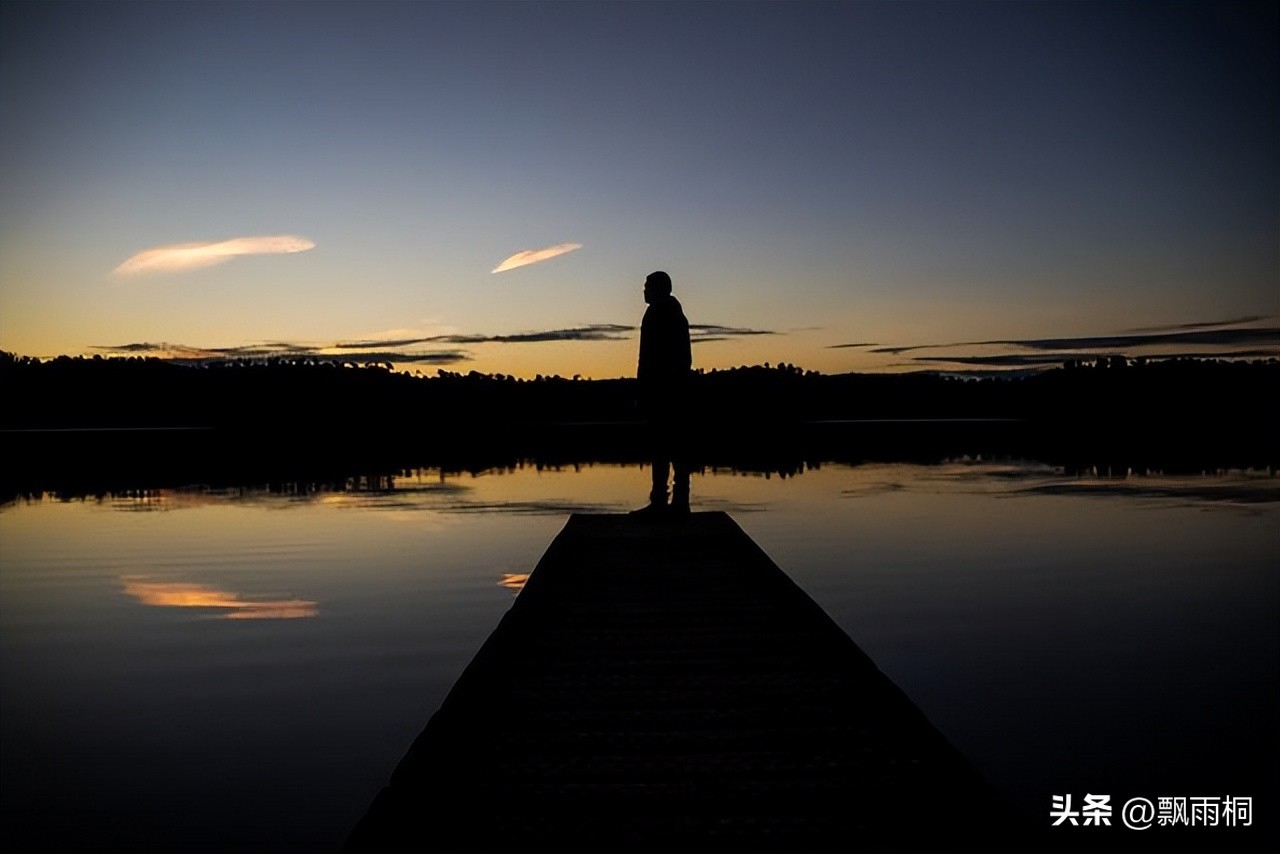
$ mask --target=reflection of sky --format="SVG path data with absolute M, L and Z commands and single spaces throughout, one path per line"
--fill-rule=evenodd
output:
M 522 590 L 529 577 L 530 573 L 504 573 L 498 583 L 503 587 L 511 590 L 516 593 Z
M 188 608 L 213 611 L 228 620 L 296 619 L 316 616 L 318 612 L 317 603 L 309 600 L 293 599 L 246 598 L 236 593 L 218 589 L 209 585 L 189 582 L 163 581 L 135 576 L 127 576 L 122 579 L 124 592 L 146 606 L 168 608 Z
M 1052 496 L 1107 497 L 1190 506 L 1208 509 L 1233 507 L 1240 509 L 1280 502 L 1280 480 L 1265 470 L 1227 470 L 1192 476 L 1173 475 L 1122 468 L 1113 469 L 1094 467 L 1087 471 L 1066 475 L 1059 469 L 1034 463 L 997 463 L 975 461 L 927 468 L 923 476 L 912 478 L 913 488 L 940 491 L 970 491 L 988 495 L 1012 497 Z
M 810 495 L 814 501 L 829 497 L 829 478 L 821 473 L 839 472 L 839 498 L 868 498 L 901 491 L 916 493 L 974 493 L 992 496 L 1021 497 L 1047 496 L 1114 497 L 1183 503 L 1206 508 L 1259 505 L 1280 501 L 1280 480 L 1263 470 L 1226 470 L 1193 475 L 1167 475 L 1157 471 L 1097 468 L 1066 474 L 1061 468 L 1027 460 L 962 459 L 924 467 L 905 464 L 800 464 L 799 471 L 786 475 L 752 470 L 706 469 L 694 475 L 694 509 L 748 514 L 769 509 L 768 487 L 750 486 L 751 481 L 792 481 L 786 492 Z M 302 488 L 253 488 L 208 491 L 197 489 L 162 490 L 110 499 L 111 506 L 121 510 L 194 508 L 223 505 L 258 505 L 282 508 L 314 504 L 335 508 L 378 512 L 386 518 L 422 523 L 424 513 L 436 516 L 440 525 L 454 515 L 488 514 L 566 516 L 572 513 L 614 513 L 632 510 L 638 488 L 647 488 L 648 468 L 641 465 L 595 464 L 575 467 L 539 469 L 531 465 L 466 474 L 424 469 L 378 479 L 375 483 L 312 484 Z
M 157 493 L 150 499 L 179 512 L 116 513 L 114 501 L 20 503 L 0 511 L 0 672 L 4 676 L 3 763 L 7 816 L 17 823 L 62 807 L 69 784 L 153 839 L 209 838 L 211 848 L 334 849 L 512 602 L 513 589 L 564 525 L 565 514 L 503 513 L 501 504 L 621 507 L 642 505 L 650 483 L 642 467 L 598 465 L 443 475 L 429 470 L 347 491 L 311 490 L 308 497 L 262 491 Z M 732 505 L 739 525 L 826 611 L 991 781 L 1041 814 L 1050 794 L 1063 791 L 1258 792 L 1252 770 L 1271 767 L 1262 745 L 1276 735 L 1278 588 L 1275 537 L 1280 511 L 1275 474 L 1232 472 L 1185 478 L 1113 472 L 1070 477 L 1054 467 L 1016 461 L 955 460 L 943 465 L 820 465 L 793 477 L 697 474 L 692 487 L 700 509 Z M 122 578 L 185 582 L 151 592 L 213 603 L 296 600 L 257 592 L 297 591 L 324 605 L 324 620 L 261 620 L 247 633 L 212 620 L 141 620 L 137 598 L 120 596 Z M 85 754 L 128 765 L 136 791 L 85 773 Z M 1234 502 L 1207 500 L 1219 488 L 1264 496 L 1239 513 Z M 263 801 L 278 815 L 313 815 L 305 827 L 262 819 Z M 186 794 L 183 810 L 139 793 L 175 789 Z M 460 499 L 491 508 L 482 514 L 449 511 Z M 319 814 L 320 802 L 343 805 Z
M 407 369 L 457 364 L 489 373 L 615 376 L 634 373 L 635 338 L 527 339 L 551 331 L 638 323 L 644 275 L 668 268 L 691 320 L 775 334 L 705 341 L 694 356 L 703 368 L 783 361 L 822 371 L 921 367 L 876 347 L 1099 336 L 1276 313 L 1277 58 L 1275 4 L 627 3 L 503 4 L 428 3 L 70 4 L 0 3 L 0 348 L 37 356 L 149 345 L 190 354 L 287 342 L 295 348 L 464 335 L 473 345 L 370 346 L 365 356 L 398 355 Z M 240 254 L 230 263 L 177 270 L 213 258 L 196 250 L 281 234 L 315 243 L 308 252 Z M 160 257 L 170 270 L 121 280 L 110 272 L 137 252 L 186 246 Z M 493 266 L 520 250 L 581 244 L 583 248 L 494 276 Z

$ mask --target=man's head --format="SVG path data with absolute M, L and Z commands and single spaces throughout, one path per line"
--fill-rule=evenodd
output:
M 646 303 L 651 303 L 654 299 L 669 296 L 672 292 L 672 284 L 670 276 L 664 271 L 655 271 L 646 278 L 644 286 L 644 298 Z

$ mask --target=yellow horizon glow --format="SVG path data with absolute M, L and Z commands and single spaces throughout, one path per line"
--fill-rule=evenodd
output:
M 490 272 L 497 273 L 540 262 L 566 254 L 582 247 L 581 243 L 564 243 L 542 248 L 524 250 L 507 258 Z
M 218 265 L 239 256 L 263 254 L 291 254 L 311 250 L 316 244 L 308 238 L 292 235 L 266 235 L 238 237 L 221 241 L 174 244 L 149 248 L 134 254 L 117 266 L 113 272 L 118 276 L 130 276 L 149 273 L 176 272 Z
M 121 579 L 126 593 L 147 606 L 215 609 L 227 611 L 222 618 L 234 620 L 265 619 L 294 619 L 312 617 L 318 614 L 317 602 L 301 599 L 245 600 L 235 593 L 217 589 L 208 585 L 186 582 L 153 581 L 141 576 L 126 576 Z

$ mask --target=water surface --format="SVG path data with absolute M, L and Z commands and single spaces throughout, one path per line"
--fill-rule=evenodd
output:
M 639 505 L 648 489 L 648 471 L 634 466 L 588 465 L 557 469 L 519 468 L 453 476 L 427 470 L 327 487 L 253 485 L 213 492 L 196 488 L 68 500 L 47 496 L 0 509 L 0 793 L 5 843 L 39 838 L 46 848 L 241 851 L 333 850 L 340 842 L 511 602 L 521 582 L 571 512 L 621 512 Z M 1232 471 L 1183 478 L 1104 471 L 1076 477 L 1034 462 L 958 460 L 940 465 L 825 465 L 788 478 L 709 470 L 694 479 L 694 509 L 726 510 L 848 633 L 1013 804 L 1040 819 L 1057 792 L 1133 795 L 1253 795 L 1261 806 L 1274 797 L 1280 651 L 1280 485 L 1268 473 Z

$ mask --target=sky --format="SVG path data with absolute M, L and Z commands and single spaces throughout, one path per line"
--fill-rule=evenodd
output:
M 313 354 L 390 361 L 400 370 L 606 377 L 634 375 L 644 276 L 665 269 L 693 327 L 695 367 L 710 369 L 771 362 L 822 371 L 1025 370 L 1073 355 L 1280 355 L 1280 59 L 1275 3 L 380 3 L 4 3 L 0 20 L 0 349 L 29 356 L 138 354 L 190 359 L 243 354 Z

